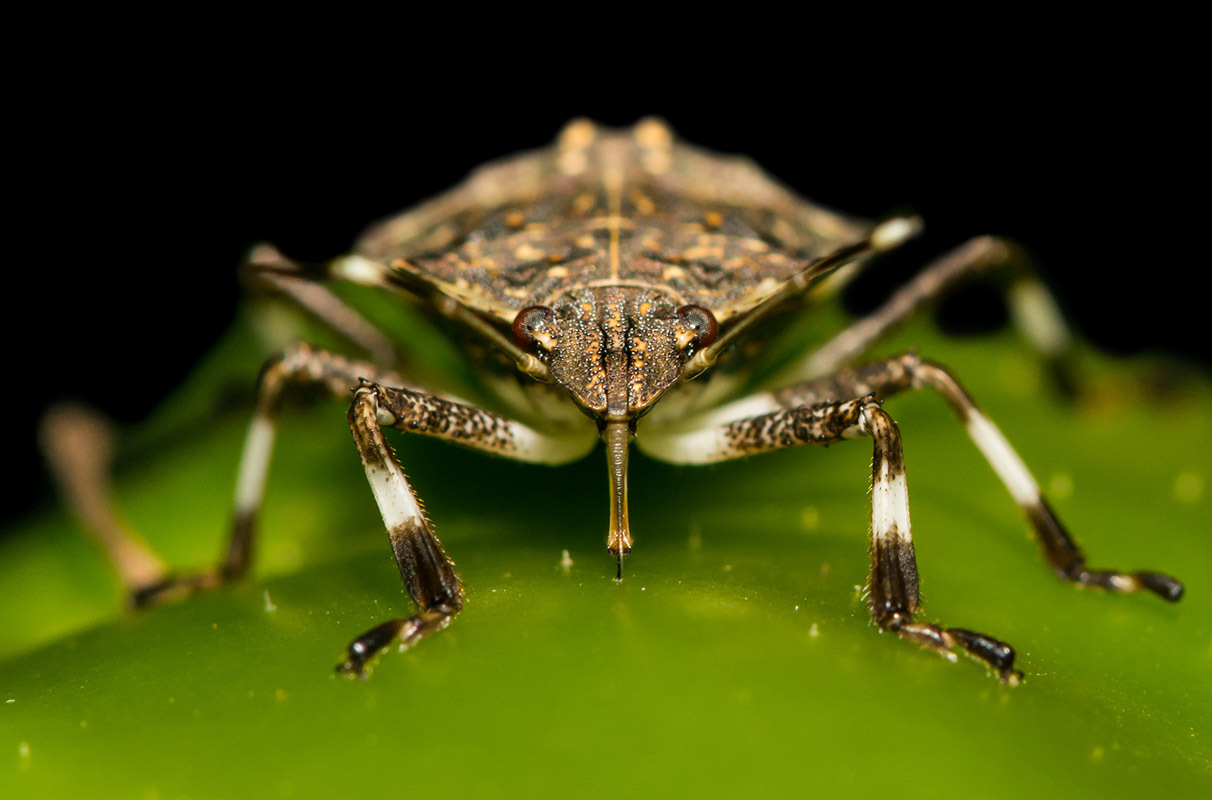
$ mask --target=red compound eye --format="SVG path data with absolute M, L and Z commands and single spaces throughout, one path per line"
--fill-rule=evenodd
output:
M 520 348 L 528 349 L 536 342 L 535 331 L 547 326 L 553 317 L 553 312 L 550 307 L 542 306 L 531 306 L 521 310 L 516 317 L 512 327 L 514 338 Z
M 697 350 L 710 345 L 716 339 L 718 332 L 718 324 L 713 314 L 706 308 L 696 305 L 687 305 L 678 309 L 678 319 L 682 326 L 696 331 L 695 335 L 689 342 L 687 346 Z

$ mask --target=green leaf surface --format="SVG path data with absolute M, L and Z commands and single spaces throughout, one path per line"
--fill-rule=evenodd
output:
M 387 653 L 366 683 L 339 678 L 332 671 L 349 639 L 381 620 L 411 613 L 339 406 L 321 403 L 287 409 L 271 476 L 255 575 L 237 586 L 138 615 L 123 613 L 118 588 L 89 541 L 63 513 L 45 513 L 0 542 L 0 797 L 683 796 L 892 794 L 910 797 L 1205 797 L 1212 794 L 1212 554 L 1207 542 L 1212 470 L 1212 390 L 1204 378 L 1181 377 L 1162 400 L 1140 381 L 1147 368 L 1084 358 L 1090 399 L 1076 406 L 1050 400 L 1036 360 L 1011 337 L 952 342 L 917 325 L 880 351 L 909 347 L 949 364 L 1019 449 L 1095 566 L 1158 569 L 1184 579 L 1189 595 L 1172 607 L 1152 597 L 1110 596 L 1060 583 L 1044 565 L 1017 509 L 940 399 L 923 393 L 887 403 L 903 432 L 927 618 L 991 633 L 1015 645 L 1028 680 L 1018 688 L 1002 687 L 975 663 L 950 664 L 872 628 L 859 589 L 866 579 L 870 445 L 804 448 L 706 468 L 674 468 L 637 456 L 631 460 L 632 525 L 638 542 L 621 585 L 603 545 L 608 505 L 601 453 L 559 470 L 515 464 L 414 437 L 397 440 L 400 455 L 468 586 L 467 608 L 449 629 L 403 654 Z M 173 563 L 184 567 L 211 562 L 222 543 L 248 406 L 216 404 L 232 375 L 252 376 L 261 355 L 237 329 L 155 421 L 129 440 L 118 488 L 121 514 Z

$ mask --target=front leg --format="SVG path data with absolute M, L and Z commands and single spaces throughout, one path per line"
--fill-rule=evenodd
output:
M 368 478 L 390 536 L 393 549 L 404 583 L 421 612 L 409 618 L 388 621 L 362 634 L 349 647 L 346 661 L 338 669 L 363 677 L 367 662 L 398 638 L 405 647 L 446 626 L 463 604 L 461 584 L 383 436 L 382 425 L 439 438 L 519 460 L 554 465 L 584 456 L 597 442 L 592 426 L 549 434 L 472 406 L 406 388 L 388 389 L 380 383 L 404 384 L 403 377 L 370 364 L 312 348 L 300 343 L 267 362 L 259 380 L 257 409 L 250 424 L 238 473 L 232 530 L 222 558 L 216 567 L 174 576 L 157 563 L 146 569 L 121 556 L 132 548 L 107 545 L 136 607 L 147 607 L 235 581 L 247 574 L 255 548 L 255 531 L 270 465 L 283 391 L 301 383 L 321 386 L 336 396 L 347 398 L 352 388 L 356 392 L 348 417 Z
M 349 645 L 346 661 L 338 665 L 337 671 L 364 678 L 366 663 L 398 638 L 402 648 L 410 646 L 424 637 L 445 627 L 462 608 L 464 596 L 462 583 L 451 560 L 436 537 L 402 469 L 397 463 L 380 427 L 381 420 L 390 424 L 396 418 L 380 406 L 377 389 L 365 386 L 357 390 L 349 412 L 349 422 L 371 488 L 389 534 L 394 555 L 407 590 L 421 611 L 411 617 L 391 620 L 376 626 L 358 637 Z
M 874 439 L 870 576 L 867 587 L 868 606 L 872 618 L 881 629 L 892 630 L 901 638 L 937 652 L 954 662 L 956 650 L 961 650 L 993 667 L 1003 684 L 1018 685 L 1023 674 L 1013 667 L 1015 654 L 1010 646 L 990 636 L 959 628 L 948 628 L 913 620 L 920 609 L 917 567 L 910 525 L 908 498 L 900 433 L 894 421 L 871 399 L 860 414 L 859 430 Z
M 842 438 L 870 436 L 874 441 L 871 573 L 867 592 L 873 619 L 881 628 L 895 630 L 901 637 L 948 655 L 957 647 L 994 667 L 1004 682 L 1015 683 L 1021 675 L 1013 668 L 1014 650 L 992 637 L 957 628 L 946 629 L 912 620 L 919 609 L 917 570 L 913 551 L 899 431 L 876 402 L 901 392 L 930 388 L 944 398 L 1031 523 L 1049 565 L 1060 578 L 1084 585 L 1121 593 L 1149 591 L 1172 603 L 1180 599 L 1184 591 L 1180 581 L 1159 572 L 1090 569 L 1084 554 L 1043 499 L 1037 483 L 1012 447 L 945 368 L 907 353 L 899 357 L 844 370 L 776 392 L 755 394 L 668 429 L 652 428 L 636 441 L 641 448 L 655 457 L 676 463 L 707 463 L 805 443 L 829 444 Z M 839 397 L 860 397 L 848 402 L 834 402 Z
M 481 409 L 406 389 L 393 389 L 362 380 L 349 411 L 349 423 L 374 497 L 380 510 L 404 584 L 420 611 L 413 616 L 385 621 L 357 637 L 348 647 L 346 660 L 337 666 L 337 672 L 364 678 L 367 664 L 396 640 L 403 649 L 425 637 L 446 627 L 462 607 L 465 593 L 454 564 L 444 550 L 405 475 L 383 435 L 383 425 L 403 431 L 434 436 L 524 461 L 557 464 L 581 457 L 594 445 L 596 437 L 573 435 L 562 437 L 544 435 L 522 424 Z
M 910 519 L 906 479 L 900 433 L 894 421 L 883 410 L 873 394 L 846 401 L 820 401 L 741 418 L 692 431 L 678 432 L 654 431 L 652 436 L 636 438 L 643 450 L 660 459 L 677 463 L 708 463 L 806 444 L 829 445 L 848 439 L 867 437 L 873 440 L 872 513 L 870 535 L 871 560 L 867 594 L 871 618 L 881 629 L 895 631 L 899 637 L 934 651 L 954 662 L 956 649 L 963 651 L 994 669 L 1003 683 L 1018 684 L 1022 674 L 1014 668 L 1014 649 L 993 637 L 959 628 L 947 628 L 914 620 L 920 609 L 919 582 Z

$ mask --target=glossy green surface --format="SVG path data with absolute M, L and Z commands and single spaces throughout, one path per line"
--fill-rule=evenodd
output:
M 1050 402 L 1033 358 L 1009 336 L 991 341 L 947 341 L 917 327 L 880 352 L 912 345 L 952 366 L 1032 467 L 1095 566 L 1158 569 L 1183 578 L 1189 595 L 1174 607 L 1152 597 L 1107 596 L 1061 584 L 1045 568 L 1014 505 L 937 396 L 911 396 L 888 402 L 903 432 L 927 618 L 1000 636 L 1017 647 L 1028 681 L 1014 690 L 1001 686 L 974 662 L 953 665 L 873 630 L 857 587 L 866 580 L 868 444 L 791 451 L 708 468 L 672 468 L 635 455 L 631 473 L 632 521 L 637 543 L 621 585 L 603 545 L 607 508 L 602 453 L 561 469 L 517 465 L 415 438 L 399 441 L 399 453 L 468 586 L 467 610 L 448 630 L 405 654 L 385 655 L 367 683 L 338 678 L 332 670 L 348 640 L 379 620 L 411 613 L 338 405 L 288 409 L 270 483 L 255 576 L 239 586 L 141 615 L 122 615 L 117 588 L 89 543 L 65 516 L 48 512 L 0 544 L 0 797 L 374 797 L 862 795 L 921 797 L 1205 797 L 1212 793 L 1212 550 L 1207 542 L 1212 501 L 1212 393 L 1206 381 L 1187 380 L 1163 403 L 1139 387 L 1140 370 L 1087 357 L 1092 401 L 1076 407 Z M 137 441 L 121 475 L 119 504 L 124 516 L 176 565 L 206 563 L 220 548 L 247 411 L 238 407 L 201 427 L 180 426 L 205 409 L 223 374 L 254 371 L 260 356 L 236 334 Z M 179 431 L 167 447 L 157 429 Z

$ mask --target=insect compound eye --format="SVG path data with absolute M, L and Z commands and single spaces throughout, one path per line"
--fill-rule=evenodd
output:
M 677 313 L 680 329 L 677 334 L 677 344 L 683 348 L 692 347 L 697 350 L 710 345 L 716 338 L 718 331 L 718 324 L 713 314 L 706 308 L 696 305 L 687 305 L 679 308 Z
M 521 310 L 515 318 L 512 328 L 515 341 L 520 348 L 528 349 L 536 343 L 549 350 L 554 348 L 555 340 L 549 331 L 554 311 L 548 306 L 531 306 Z

